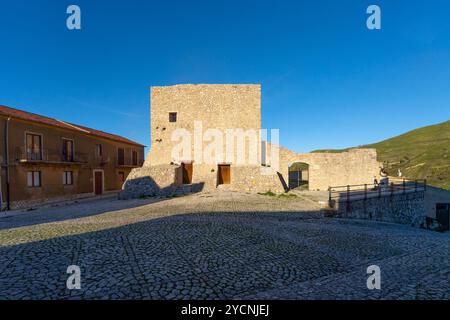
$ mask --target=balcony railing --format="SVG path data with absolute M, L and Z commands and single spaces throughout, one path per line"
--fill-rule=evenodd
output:
M 97 165 L 103 166 L 111 162 L 111 158 L 108 156 L 103 156 L 95 155 L 94 158 L 94 163 Z
M 133 168 L 140 167 L 144 164 L 144 159 L 140 158 L 134 161 L 131 157 L 127 157 L 120 159 L 116 156 L 111 157 L 106 155 L 99 156 L 92 153 L 83 153 L 75 151 L 73 154 L 64 154 L 62 150 L 48 149 L 44 149 L 37 151 L 28 150 L 23 147 L 18 147 L 15 151 L 16 160 L 21 163 L 43 163 L 66 164 L 87 164 L 89 163 L 95 166 L 113 165 L 117 167 Z
M 427 185 L 427 181 L 424 179 L 413 180 L 399 179 L 390 179 L 385 183 L 381 182 L 377 184 L 350 185 L 329 187 L 329 204 L 332 208 L 336 202 L 346 202 L 348 203 L 355 200 L 365 200 L 371 198 L 377 198 L 393 196 L 399 194 L 422 192 L 426 191 Z
M 19 162 L 24 163 L 33 163 L 37 162 L 54 163 L 88 163 L 88 155 L 85 153 L 76 152 L 76 151 L 71 154 L 63 154 L 62 150 L 42 149 L 38 151 L 33 150 L 29 150 L 23 147 L 21 147 L 16 149 L 16 158 Z
M 121 159 L 117 158 L 116 157 L 115 162 L 116 167 L 140 167 L 143 165 L 144 161 L 143 159 L 137 159 L 137 161 L 134 161 L 130 158 L 125 158 Z

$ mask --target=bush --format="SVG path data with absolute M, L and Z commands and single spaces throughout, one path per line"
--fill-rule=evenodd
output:
M 270 190 L 266 191 L 268 192 L 262 193 L 258 193 L 259 195 L 270 196 L 272 197 L 275 196 L 277 195 Z

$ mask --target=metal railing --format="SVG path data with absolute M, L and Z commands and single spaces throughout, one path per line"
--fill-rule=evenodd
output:
M 420 192 L 426 191 L 426 179 L 409 180 L 403 179 L 390 179 L 385 182 L 371 184 L 351 185 L 329 187 L 329 204 L 331 208 L 335 202 L 348 202 L 356 200 L 361 200 L 371 198 L 377 198 L 422 191 Z
M 16 159 L 20 162 L 41 162 L 58 163 L 62 162 L 67 163 L 88 163 L 88 155 L 85 153 L 76 152 L 76 151 L 71 154 L 64 154 L 62 150 L 42 149 L 37 151 L 33 150 L 29 150 L 23 147 L 18 147 L 15 151 Z
M 73 153 L 65 154 L 64 155 L 63 150 L 49 149 L 42 149 L 38 151 L 30 150 L 23 147 L 17 147 L 15 150 L 15 159 L 21 163 L 34 163 L 38 162 L 49 163 L 80 163 L 84 164 L 88 163 L 92 163 L 96 165 L 104 165 L 111 163 L 117 167 L 140 167 L 144 164 L 144 159 L 140 158 L 132 160 L 132 157 L 126 157 L 119 160 L 118 156 L 112 157 L 105 155 L 100 156 L 92 154 L 78 152 L 76 149 Z
M 94 163 L 97 165 L 103 166 L 111 162 L 111 157 L 107 156 L 103 156 L 95 155 L 94 158 Z
M 133 159 L 128 157 L 126 157 L 122 159 L 116 158 L 115 161 L 115 166 L 118 167 L 140 167 L 143 165 L 144 161 L 144 159 L 137 159 L 137 161 L 133 161 Z

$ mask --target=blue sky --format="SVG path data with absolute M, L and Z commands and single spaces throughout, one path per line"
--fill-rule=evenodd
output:
M 168 85 L 184 83 L 262 83 L 262 124 L 264 128 L 280 128 L 280 142 L 288 148 L 303 152 L 321 148 L 341 148 L 379 141 L 421 126 L 442 122 L 450 119 L 450 2 L 446 0 L 422 1 L 393 0 L 386 1 L 332 0 L 287 1 L 252 0 L 112 1 L 0 0 L 0 104 L 6 105 L 123 135 L 150 146 L 149 111 L 149 87 L 153 85 Z M 82 31 L 69 31 L 66 27 L 66 7 L 71 4 L 80 5 L 82 13 Z M 382 30 L 372 32 L 366 28 L 366 8 L 371 4 L 380 5 L 382 12 Z

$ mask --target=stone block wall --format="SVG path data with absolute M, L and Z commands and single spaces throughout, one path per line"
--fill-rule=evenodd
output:
M 309 165 L 309 190 L 327 190 L 331 186 L 351 185 L 360 184 L 372 184 L 375 177 L 379 182 L 382 163 L 377 161 L 377 154 L 375 149 L 353 149 L 347 152 L 337 153 L 297 153 L 279 146 L 279 171 L 284 180 L 288 182 L 288 170 L 291 165 L 297 162 L 305 163 Z M 267 144 L 267 154 L 271 154 L 272 144 Z
M 261 85 L 216 85 L 204 84 L 194 85 L 190 84 L 151 88 L 151 147 L 143 167 L 132 172 L 126 182 L 121 196 L 125 198 L 138 195 L 139 196 L 173 192 L 179 189 L 182 183 L 181 163 L 192 163 L 193 167 L 192 184 L 202 185 L 202 190 L 211 191 L 217 188 L 217 178 L 218 164 L 229 164 L 231 171 L 231 184 L 225 188 L 238 191 L 264 192 L 270 190 L 279 194 L 287 190 L 289 165 L 295 162 L 304 162 L 309 164 L 309 190 L 327 190 L 329 186 L 348 184 L 356 184 L 373 183 L 374 176 L 378 178 L 380 165 L 376 159 L 376 151 L 371 149 L 352 150 L 344 153 L 317 153 L 301 154 L 279 147 L 279 170 L 270 163 L 271 145 L 266 143 L 268 149 L 263 152 L 260 147 L 261 111 Z M 246 146 L 243 158 L 248 160 L 251 155 L 255 156 L 255 163 L 241 163 L 237 158 L 237 154 L 241 152 L 238 148 L 237 139 L 234 140 L 234 157 L 230 158 L 226 149 L 217 150 L 223 157 L 212 162 L 195 156 L 194 147 L 200 145 L 202 152 L 207 149 L 211 141 L 204 138 L 209 129 L 215 129 L 222 133 L 223 143 L 227 139 L 226 130 L 241 130 L 245 132 L 254 132 L 257 136 L 257 151 L 250 152 L 248 146 L 249 139 L 243 138 Z M 191 135 L 187 149 L 191 148 L 191 154 L 175 157 L 172 153 L 175 146 L 179 145 L 179 141 L 172 141 L 173 132 L 178 133 L 181 128 L 186 135 Z M 269 161 L 263 161 L 271 167 L 261 166 L 261 154 L 269 155 Z M 176 113 L 176 122 L 170 122 L 170 113 Z M 197 127 L 201 120 L 201 128 Z M 265 174 L 268 170 L 272 174 Z M 196 132 L 201 135 L 196 137 Z
M 160 196 L 163 197 L 193 193 L 205 191 L 205 182 L 194 182 L 188 185 L 182 185 L 182 174 L 181 167 L 177 165 L 156 165 L 154 166 L 146 166 L 139 168 L 133 169 L 124 184 L 122 190 L 119 194 L 119 199 L 123 200 L 144 197 Z
M 181 128 L 186 130 L 188 134 L 195 135 L 195 121 L 201 121 L 202 136 L 209 129 L 217 129 L 225 133 L 227 129 L 253 130 L 258 134 L 261 127 L 261 86 L 253 84 L 246 85 L 216 84 L 189 84 L 187 85 L 180 85 L 151 88 L 151 148 L 148 154 L 145 165 L 167 164 L 171 162 L 192 161 L 199 163 L 199 159 L 194 159 L 194 136 L 191 136 L 192 142 L 191 158 L 177 159 L 172 158 L 172 149 L 179 143 L 170 141 L 174 131 Z M 169 113 L 177 113 L 176 122 L 169 122 Z M 208 143 L 201 143 L 203 147 Z
M 259 166 L 237 166 L 235 167 L 231 167 L 231 179 L 237 182 L 230 184 L 230 189 L 235 191 L 254 192 L 264 192 L 271 191 L 277 193 L 281 193 L 285 191 L 285 187 L 283 185 L 277 172 L 270 168 Z
M 450 203 L 450 190 L 445 190 L 438 188 L 430 186 L 427 186 L 427 190 L 425 196 L 425 206 L 426 212 L 428 217 L 435 218 L 436 218 L 436 205 L 439 203 L 445 204 L 446 203 Z
M 170 165 L 157 165 L 155 166 L 145 166 L 140 168 L 136 168 L 132 170 L 127 178 L 119 195 L 119 199 L 126 199 L 137 198 L 146 196 L 167 195 L 174 193 L 180 183 L 180 171 L 178 166 Z
M 341 201 L 337 203 L 337 208 L 338 216 L 346 218 L 352 218 L 373 220 L 387 222 L 403 224 L 419 227 L 425 220 L 424 192 L 411 192 L 413 193 L 400 194 L 396 194 L 379 198 L 377 197 L 350 201 L 347 206 L 346 201 Z

